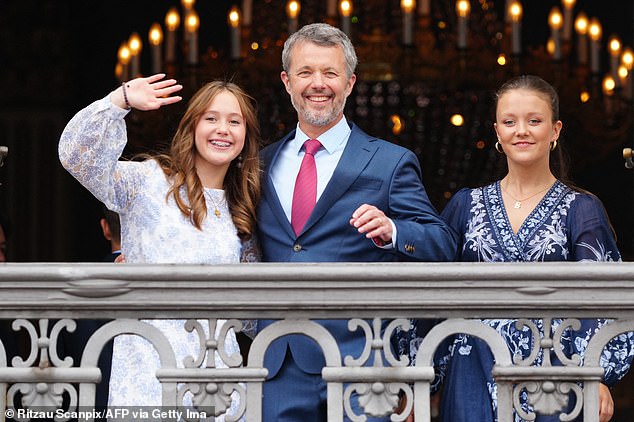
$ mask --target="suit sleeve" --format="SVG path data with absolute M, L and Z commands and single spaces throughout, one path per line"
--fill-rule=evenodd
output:
M 406 150 L 394 170 L 390 183 L 389 200 L 389 216 L 393 221 L 397 229 L 398 234 L 395 248 L 403 260 L 414 261 L 452 261 L 456 254 L 456 236 L 454 232 L 439 216 L 429 199 L 422 183 L 420 166 L 416 157 L 412 152 Z

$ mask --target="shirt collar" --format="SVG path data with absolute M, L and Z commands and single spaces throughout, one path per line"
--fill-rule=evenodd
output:
M 322 134 L 318 138 L 324 149 L 330 154 L 344 146 L 351 132 L 351 129 L 347 122 L 346 118 L 342 117 L 338 123 L 327 131 Z M 291 146 L 294 152 L 299 155 L 299 153 L 305 141 L 311 138 L 300 129 L 298 122 L 295 134 L 295 138 L 291 141 Z

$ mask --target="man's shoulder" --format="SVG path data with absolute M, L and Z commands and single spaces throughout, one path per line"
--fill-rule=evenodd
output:
M 356 125 L 352 124 L 352 128 L 351 139 L 353 137 L 362 142 L 367 142 L 377 148 L 379 148 L 384 152 L 394 154 L 401 156 L 405 154 L 414 154 L 412 151 L 405 147 L 399 145 L 387 140 L 377 137 L 369 135 Z

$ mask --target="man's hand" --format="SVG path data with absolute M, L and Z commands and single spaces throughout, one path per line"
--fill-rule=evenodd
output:
M 367 238 L 375 239 L 377 238 L 386 244 L 392 243 L 392 222 L 383 212 L 376 207 L 368 204 L 363 204 L 354 212 L 350 220 L 350 224 L 356 228 L 359 233 L 365 233 Z

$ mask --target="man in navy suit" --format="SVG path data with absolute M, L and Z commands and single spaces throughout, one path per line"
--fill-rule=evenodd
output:
M 285 44 L 282 56 L 283 68 L 281 78 L 298 114 L 298 127 L 281 140 L 265 148 L 261 155 L 264 164 L 263 197 L 258 210 L 258 228 L 264 262 L 339 262 L 448 261 L 454 259 L 456 244 L 452 231 L 439 217 L 430 202 L 421 181 L 421 172 L 417 158 L 411 151 L 368 135 L 345 119 L 343 112 L 346 100 L 355 83 L 356 53 L 348 37 L 338 29 L 326 24 L 310 24 L 290 36 Z M 270 375 L 264 384 L 263 421 L 326 421 L 326 387 L 320 375 L 325 362 L 319 346 L 306 336 L 292 335 L 276 340 L 268 350 L 264 361 Z M 322 146 L 313 154 L 317 172 L 316 203 L 302 229 L 291 225 L 295 181 L 305 154 L 304 141 L 316 138 Z M 360 331 L 349 332 L 346 320 L 319 320 L 337 340 L 342 356 L 360 357 L 366 338 Z M 274 321 L 260 321 L 261 330 Z M 356 414 L 363 414 L 355 401 Z M 374 421 L 390 419 L 368 418 Z

